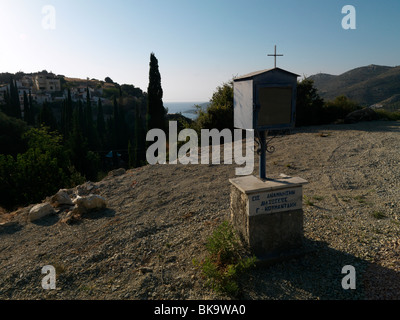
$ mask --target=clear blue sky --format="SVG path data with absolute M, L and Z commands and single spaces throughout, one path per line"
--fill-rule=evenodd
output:
M 308 76 L 319 72 L 339 74 L 356 67 L 372 64 L 395 66 L 400 65 L 400 0 L 394 0 L 328 0 L 165 0 L 99 0 L 0 0 L 0 72 L 34 72 L 44 70 L 73 77 L 104 79 L 107 75 L 120 84 L 132 84 L 146 91 L 148 83 L 149 61 L 150 53 L 154 52 L 159 61 L 165 102 L 182 101 L 208 101 L 217 86 L 230 80 L 235 76 L 273 67 L 273 59 L 266 54 L 273 53 L 275 43 L 279 52 L 285 55 L 277 59 L 277 66 L 298 74 Z M 356 10 L 356 30 L 346 30 L 342 29 L 342 8 L 346 5 L 353 5 Z M 41 12 L 45 5 L 52 5 L 55 10 L 55 29 L 44 29 L 42 22 L 47 16 Z

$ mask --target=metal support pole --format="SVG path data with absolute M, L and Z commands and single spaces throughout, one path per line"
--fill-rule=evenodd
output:
M 259 160 L 259 175 L 261 180 L 266 180 L 266 138 L 265 131 L 260 131 L 259 134 L 260 142 L 260 146 L 261 150 Z

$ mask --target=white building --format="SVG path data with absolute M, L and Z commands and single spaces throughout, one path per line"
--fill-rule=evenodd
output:
M 33 79 L 33 88 L 38 91 L 47 91 L 52 92 L 61 91 L 61 86 L 60 79 L 50 75 L 35 75 Z

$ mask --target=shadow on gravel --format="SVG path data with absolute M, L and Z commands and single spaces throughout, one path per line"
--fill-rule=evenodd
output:
M 0 227 L 0 236 L 3 235 L 11 235 L 17 232 L 18 232 L 23 229 L 23 226 L 18 223 L 12 223 L 12 224 L 5 226 Z
M 32 222 L 31 223 L 38 226 L 42 226 L 46 227 L 54 225 L 60 220 L 59 216 L 55 214 L 48 216 Z
M 85 219 L 95 220 L 104 218 L 108 218 L 115 217 L 116 212 L 112 209 L 107 208 L 102 210 L 96 211 L 92 211 L 84 214 L 83 217 Z
M 361 122 L 350 124 L 334 124 L 314 126 L 301 127 L 297 127 L 296 129 L 292 131 L 292 134 L 299 133 L 319 133 L 322 131 L 327 131 L 332 130 L 337 131 L 356 130 L 372 132 L 400 132 L 400 121 L 390 121 L 379 120 L 375 121 L 369 121 Z
M 377 300 L 400 300 L 400 272 L 396 272 L 395 270 L 389 269 L 381 266 L 376 263 L 371 263 L 368 267 L 365 276 L 364 282 L 366 299 Z
M 254 270 L 246 277 L 246 281 L 243 285 L 243 294 L 241 298 L 247 300 L 347 300 L 387 299 L 391 295 L 395 296 L 389 299 L 399 299 L 399 294 L 398 290 L 400 282 L 400 274 L 393 270 L 376 265 L 366 260 L 361 259 L 350 254 L 330 248 L 326 243 L 304 239 L 304 247 L 311 251 L 302 257 L 283 262 L 267 267 L 260 267 Z M 343 289 L 341 280 L 348 276 L 348 272 L 342 273 L 342 268 L 349 265 L 354 266 L 356 274 L 356 289 Z M 382 276 L 386 277 L 388 281 L 379 282 L 379 288 L 377 279 Z

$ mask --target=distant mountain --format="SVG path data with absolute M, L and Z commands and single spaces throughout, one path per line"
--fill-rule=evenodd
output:
M 395 67 L 373 65 L 357 68 L 346 72 L 340 75 L 333 75 L 321 73 L 308 77 L 312 79 L 321 97 L 327 100 L 334 100 L 337 96 L 344 95 L 364 106 L 379 105 L 388 110 L 393 110 L 400 109 L 400 66 Z

